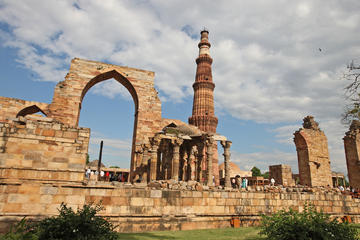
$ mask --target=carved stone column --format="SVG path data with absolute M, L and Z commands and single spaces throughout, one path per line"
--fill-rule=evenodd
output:
M 132 163 L 130 174 L 130 180 L 133 184 L 134 180 L 138 180 L 135 178 L 138 176 L 142 160 L 143 154 L 142 146 L 137 146 L 135 152 L 135 158 L 133 162 Z
M 210 137 L 206 140 L 206 148 L 207 166 L 207 176 L 206 181 L 208 186 L 213 186 L 213 172 L 212 167 L 213 153 L 213 149 L 214 139 Z
M 160 140 L 158 137 L 154 137 L 150 140 L 151 146 L 151 153 L 150 170 L 150 181 L 152 180 L 156 180 L 157 167 L 158 155 L 158 150 L 160 142 Z
M 194 146 L 192 146 L 189 148 L 188 155 L 188 162 L 187 166 L 188 164 L 187 173 L 187 178 L 188 182 L 190 180 L 194 180 L 194 175 L 193 177 L 194 169 Z
M 203 154 L 204 148 L 204 144 L 205 143 L 201 142 L 197 144 L 197 158 L 196 173 L 197 171 L 196 177 L 197 175 L 197 181 L 201 183 L 203 182 L 202 170 L 203 159 L 204 155 Z
M 172 141 L 173 145 L 173 149 L 172 168 L 172 179 L 176 180 L 177 182 L 179 179 L 179 170 L 180 152 L 180 146 L 183 142 L 183 140 L 181 139 L 176 139 Z
M 223 146 L 224 150 L 224 155 L 223 153 L 224 159 L 225 177 L 225 187 L 231 187 L 230 176 L 230 149 L 232 142 L 230 141 L 221 141 L 221 145 Z
M 143 144 L 142 147 L 143 147 L 142 164 L 141 162 L 142 170 L 142 177 L 141 182 L 147 182 L 148 174 L 148 158 L 149 146 L 147 144 Z
M 180 154 L 181 158 L 181 167 L 180 165 L 181 171 L 181 179 L 182 181 L 186 181 L 188 180 L 187 176 L 189 164 L 188 166 L 188 153 L 187 149 L 184 149 L 182 154 Z

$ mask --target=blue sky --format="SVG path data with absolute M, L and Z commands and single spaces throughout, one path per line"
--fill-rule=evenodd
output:
M 269 165 L 282 163 L 292 165 L 293 172 L 297 172 L 297 158 L 294 144 L 292 140 L 294 131 L 301 127 L 302 117 L 313 114 L 328 138 L 332 170 L 347 172 L 342 139 L 347 128 L 339 122 L 344 105 L 343 88 L 347 83 L 340 79 L 349 61 L 359 59 L 360 3 L 356 0 L 348 1 L 346 6 L 335 0 L 301 1 L 204 1 L 110 1 L 83 0 L 65 1 L 14 1 L 0 0 L 0 57 L 1 81 L 0 96 L 51 103 L 55 83 L 64 79 L 72 58 L 77 57 L 154 71 L 156 88 L 162 101 L 162 113 L 164 118 L 175 118 L 186 122 L 191 113 L 193 93 L 192 84 L 195 78 L 197 47 L 200 31 L 205 25 L 210 31 L 209 39 L 212 45 L 210 50 L 213 58 L 213 77 L 215 84 L 215 111 L 219 119 L 218 132 L 232 140 L 232 160 L 246 171 L 255 165 L 266 171 Z M 104 140 L 104 160 L 107 165 L 129 166 L 130 146 L 132 134 L 134 107 L 126 89 L 112 79 L 93 87 L 84 98 L 80 119 L 80 126 L 90 127 L 92 132 L 89 151 L 92 160 L 97 158 L 99 141 Z

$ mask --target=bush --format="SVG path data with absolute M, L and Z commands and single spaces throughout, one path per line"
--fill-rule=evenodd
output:
M 94 206 L 90 205 L 85 205 L 75 213 L 72 208 L 68 208 L 65 204 L 61 204 L 60 212 L 59 216 L 47 218 L 38 223 L 36 227 L 36 231 L 39 237 L 39 240 L 66 239 L 89 240 L 110 240 L 117 239 L 117 235 L 114 231 L 115 226 L 114 226 L 105 219 L 95 214 L 103 208 L 99 205 Z
M 45 219 L 37 223 L 31 224 L 27 223 L 25 219 L 23 219 L 17 224 L 11 228 L 9 232 L 0 238 L 4 240 L 63 240 L 113 240 L 118 239 L 118 235 L 114 230 L 115 226 L 102 217 L 96 215 L 99 211 L 103 209 L 100 205 L 84 205 L 82 209 L 78 209 L 76 213 L 69 207 L 62 203 L 59 211 L 59 215 Z
M 261 230 L 260 234 L 267 235 L 267 240 L 341 240 L 360 240 L 355 227 L 347 223 L 341 223 L 336 219 L 331 220 L 329 215 L 320 212 L 316 212 L 313 206 L 309 205 L 306 205 L 304 211 L 300 213 L 291 209 L 288 211 L 280 211 L 270 216 L 263 216 L 262 219 Z

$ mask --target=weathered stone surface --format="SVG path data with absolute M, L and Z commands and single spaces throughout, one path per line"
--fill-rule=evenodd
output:
M 301 185 L 312 186 L 332 186 L 332 182 L 330 164 L 329 156 L 328 151 L 327 139 L 323 131 L 319 129 L 317 121 L 316 123 L 311 115 L 304 118 L 303 127 L 294 133 L 294 140 L 296 147 L 298 159 L 300 182 Z
M 295 184 L 294 179 L 293 181 L 291 167 L 288 165 L 280 164 L 282 165 L 275 165 L 269 166 L 269 173 L 270 179 L 273 178 L 274 178 L 275 182 L 275 184 L 277 184 L 285 186 L 294 186 Z
M 345 151 L 347 167 L 350 186 L 354 188 L 360 189 L 360 122 L 355 120 L 352 123 L 348 132 L 346 132 L 344 139 L 343 137 L 344 143 Z

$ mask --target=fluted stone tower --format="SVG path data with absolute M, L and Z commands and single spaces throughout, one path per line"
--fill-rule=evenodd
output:
M 208 36 L 209 32 L 205 29 L 201 31 L 201 39 L 198 45 L 199 49 L 199 55 L 197 59 L 196 58 L 197 68 L 195 82 L 193 85 L 194 93 L 192 115 L 189 119 L 189 124 L 197 126 L 200 130 L 213 133 L 216 133 L 217 123 L 218 125 L 218 120 L 214 113 L 214 98 L 213 93 L 215 86 L 212 80 L 212 72 L 211 65 L 213 60 L 210 55 L 210 49 L 211 45 L 208 40 Z
M 211 45 L 208 40 L 208 36 L 209 32 L 205 29 L 201 31 L 201 37 L 200 41 L 198 45 L 199 49 L 199 55 L 196 61 L 197 67 L 195 81 L 193 85 L 194 93 L 192 116 L 188 118 L 189 124 L 193 125 L 197 127 L 201 130 L 210 133 L 216 133 L 217 123 L 218 125 L 218 120 L 215 116 L 214 109 L 214 97 L 213 93 L 214 91 L 215 85 L 212 80 L 212 70 L 211 66 L 213 61 L 210 55 L 210 49 Z M 215 185 L 219 185 L 218 155 L 217 147 L 217 143 L 214 141 L 212 148 L 213 155 L 212 158 L 212 167 Z M 202 169 L 206 170 L 208 166 L 206 166 L 207 158 L 206 151 L 207 153 L 206 146 L 203 150 L 204 159 Z

